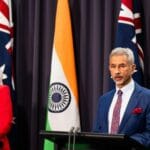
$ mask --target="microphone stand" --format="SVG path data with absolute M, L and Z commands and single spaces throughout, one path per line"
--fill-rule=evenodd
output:
M 75 145 L 76 139 L 76 135 L 79 131 L 80 129 L 81 128 L 77 127 L 74 132 L 73 137 L 73 149 L 71 150 L 75 150 Z
M 72 126 L 68 134 L 68 150 L 70 150 L 71 144 L 71 136 L 75 128 L 73 127 Z

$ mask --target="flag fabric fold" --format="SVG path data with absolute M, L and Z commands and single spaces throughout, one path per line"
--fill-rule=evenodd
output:
M 77 128 L 80 127 L 79 107 L 78 106 L 78 97 L 77 82 L 75 64 L 74 51 L 73 42 L 72 31 L 70 13 L 68 0 L 58 0 L 57 5 L 56 15 L 55 22 L 55 28 L 54 37 L 53 48 L 51 65 L 51 69 L 48 99 L 48 110 L 47 117 L 46 130 L 59 131 L 68 131 L 73 127 Z
M 132 50 L 134 54 L 136 67 L 136 71 L 133 76 L 134 80 L 138 82 L 138 83 L 142 85 L 143 84 L 143 80 L 144 62 L 144 53 L 142 47 L 142 32 L 141 13 L 141 5 L 140 0 L 122 0 L 121 3 L 120 13 L 119 14 L 117 28 L 115 44 L 115 47 L 123 47 L 132 49 Z

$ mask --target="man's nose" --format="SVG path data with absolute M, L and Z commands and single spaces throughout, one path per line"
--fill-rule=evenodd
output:
M 115 68 L 115 72 L 116 74 L 120 73 L 120 68 L 118 67 Z

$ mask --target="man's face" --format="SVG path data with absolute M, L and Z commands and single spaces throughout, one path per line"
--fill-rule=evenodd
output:
M 109 68 L 111 75 L 111 76 L 115 83 L 118 88 L 121 88 L 127 84 L 128 84 L 131 79 L 133 72 L 134 74 L 135 68 L 135 64 L 133 64 L 129 63 L 126 55 L 115 55 L 111 57 L 109 61 Z

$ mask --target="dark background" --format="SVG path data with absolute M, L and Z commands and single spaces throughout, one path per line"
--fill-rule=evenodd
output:
M 57 0 L 13 0 L 13 16 L 15 29 L 14 46 L 15 75 L 16 83 L 16 95 L 15 106 L 16 112 L 15 139 L 16 143 L 12 143 L 18 147 L 13 146 L 15 150 L 36 150 L 41 149 L 41 143 L 39 140 L 39 131 L 45 128 L 45 120 L 46 112 L 50 70 L 51 55 L 54 30 L 54 24 L 56 5 Z M 120 6 L 120 0 L 70 0 L 70 5 L 72 22 L 74 43 L 75 51 L 79 94 L 81 123 L 82 125 L 82 131 L 90 131 L 91 129 L 96 109 L 98 97 L 110 88 L 110 76 L 108 70 L 108 56 L 114 44 L 116 24 Z M 150 9 L 150 0 L 141 0 L 142 6 L 143 41 L 145 58 L 144 59 L 145 62 L 144 81 L 146 87 L 150 88 Z

